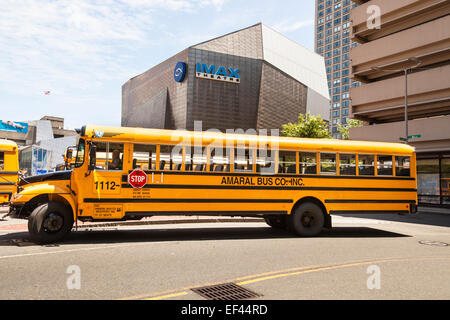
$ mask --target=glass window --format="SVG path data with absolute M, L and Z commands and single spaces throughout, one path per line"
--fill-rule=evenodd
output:
M 320 156 L 320 174 L 336 174 L 336 154 L 330 153 L 321 153 Z
M 186 147 L 185 164 L 185 170 L 188 171 L 196 171 L 198 172 L 207 170 L 207 148 L 205 147 Z
M 421 203 L 432 203 L 439 204 L 440 202 L 439 197 L 440 193 L 439 172 L 439 159 L 417 159 L 417 178 L 419 201 Z M 397 162 L 397 156 L 396 158 L 396 164 Z
M 359 165 L 358 163 L 359 169 L 359 175 L 366 176 L 374 176 L 374 155 L 359 155 Z
M 444 158 L 442 159 L 441 160 L 441 187 L 442 203 L 445 204 L 450 204 L 450 158 Z
M 96 165 L 95 170 L 122 170 L 123 160 L 123 144 L 106 142 L 97 142 L 93 143 L 96 147 Z
M 279 154 L 279 168 L 278 173 L 296 174 L 297 173 L 296 164 L 297 160 L 296 159 L 296 152 L 290 151 L 280 151 Z
M 239 149 L 235 149 L 234 162 L 234 171 L 237 172 L 246 172 L 253 171 L 253 150 L 238 148 Z
M 213 172 L 230 172 L 230 157 L 231 153 L 230 149 L 219 147 L 216 148 L 212 147 L 210 152 L 210 171 Z
M 133 169 L 137 168 L 143 170 L 156 170 L 156 145 L 134 144 L 133 149 Z
M 356 155 L 354 154 L 339 154 L 339 159 L 340 175 L 356 175 Z
M 409 177 L 410 175 L 410 157 L 397 156 L 395 157 L 396 167 L 396 176 L 405 176 Z
M 277 150 L 268 150 L 264 148 L 258 148 L 257 150 L 256 167 L 256 172 L 263 174 L 275 174 L 275 167 L 276 169 L 275 160 Z
M 4 152 L 0 152 L 0 170 L 4 170 Z
M 85 145 L 85 141 L 82 139 L 80 139 L 78 143 L 78 147 L 77 149 L 75 162 L 74 166 L 77 168 L 82 166 L 84 162 Z
M 300 152 L 299 155 L 299 163 L 300 167 L 299 169 L 300 174 L 317 174 L 317 164 L 316 153 L 310 153 Z
M 380 176 L 392 176 L 393 174 L 393 169 L 392 156 L 381 155 L 377 155 L 377 174 Z

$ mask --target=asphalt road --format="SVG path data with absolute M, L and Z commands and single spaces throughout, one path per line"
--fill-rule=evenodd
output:
M 264 299 L 450 299 L 450 247 L 440 243 L 450 244 L 450 215 L 422 214 L 418 216 L 373 216 L 366 218 L 337 216 L 333 218 L 334 229 L 315 238 L 298 238 L 286 232 L 272 229 L 263 223 L 221 223 L 135 226 L 131 227 L 114 227 L 73 232 L 67 241 L 56 245 L 38 246 L 27 241 L 28 235 L 24 231 L 4 230 L 0 232 L 0 299 L 204 299 L 190 289 L 207 285 L 233 282 L 260 295 Z

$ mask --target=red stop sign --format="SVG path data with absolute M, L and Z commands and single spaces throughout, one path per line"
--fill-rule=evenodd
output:
M 147 175 L 144 171 L 139 169 L 134 169 L 128 176 L 128 183 L 134 188 L 143 188 L 147 183 Z

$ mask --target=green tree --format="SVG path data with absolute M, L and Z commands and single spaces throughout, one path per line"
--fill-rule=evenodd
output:
M 363 126 L 363 122 L 359 120 L 353 119 L 349 119 L 347 122 L 347 124 L 343 126 L 340 124 L 338 124 L 338 132 L 342 135 L 342 139 L 347 140 L 349 139 L 349 129 L 352 128 L 359 127 Z
M 294 124 L 290 123 L 282 125 L 282 135 L 292 137 L 311 138 L 331 138 L 329 131 L 328 124 L 322 119 L 320 115 L 316 116 L 306 113 L 308 114 L 300 114 L 298 118 L 298 123 Z

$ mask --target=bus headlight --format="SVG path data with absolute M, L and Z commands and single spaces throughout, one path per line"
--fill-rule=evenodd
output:
M 20 199 L 20 197 L 21 199 L 23 195 L 21 194 L 15 194 L 11 197 L 11 201 L 16 201 Z

